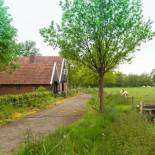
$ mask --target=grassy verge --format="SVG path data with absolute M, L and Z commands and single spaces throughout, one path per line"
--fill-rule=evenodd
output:
M 17 95 L 13 95 L 3 96 L 0 97 L 0 124 L 5 124 L 7 123 L 21 118 L 34 113 L 39 110 L 46 108 L 50 105 L 51 105 L 57 101 L 63 99 L 63 97 L 56 97 L 50 92 L 41 88 L 41 89 L 36 91 L 36 92 L 29 93 Z
M 28 136 L 23 146 L 16 155 L 35 155 L 33 154 L 42 155 L 129 155 L 155 155 L 155 128 L 153 124 L 147 120 L 146 116 L 141 115 L 134 110 L 132 108 L 130 104 L 124 102 L 119 96 L 115 95 L 107 95 L 106 100 L 106 110 L 104 114 L 99 113 L 95 110 L 98 104 L 97 98 L 97 94 L 93 92 L 93 96 L 87 106 L 87 111 L 84 117 L 79 121 L 73 124 L 66 128 L 62 128 L 58 130 L 53 134 L 48 135 L 43 137 L 38 137 Z
M 61 100 L 63 98 L 61 97 L 57 97 L 57 98 L 50 96 L 52 97 L 49 97 L 46 101 L 42 102 L 42 105 L 35 106 L 31 106 L 25 107 L 27 106 L 21 107 L 19 107 L 11 105 L 5 105 L 0 107 L 0 124 L 5 124 L 19 119 L 32 114 L 42 109 L 46 108 L 50 105 L 51 105 L 57 101 Z

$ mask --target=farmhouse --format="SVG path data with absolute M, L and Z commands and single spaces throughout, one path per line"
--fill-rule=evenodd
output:
M 18 62 L 19 66 L 15 71 L 11 73 L 5 72 L 1 72 L 0 75 L 0 94 L 15 94 L 29 92 L 33 91 L 37 88 L 41 86 L 42 86 L 54 92 L 55 93 L 66 93 L 67 91 L 67 75 L 66 64 L 65 60 L 61 57 L 57 56 L 33 56 L 33 55 L 29 57 L 23 57 L 19 58 Z

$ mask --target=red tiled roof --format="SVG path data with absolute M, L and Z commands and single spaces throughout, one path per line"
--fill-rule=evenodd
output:
M 0 75 L 0 84 L 50 84 L 52 74 L 54 65 L 55 61 L 56 62 L 58 73 L 59 78 L 60 78 L 62 63 L 63 65 L 63 58 L 62 58 L 58 56 L 36 56 L 32 58 L 33 62 L 30 61 L 30 57 L 23 57 L 19 58 L 19 61 L 20 67 L 13 72 L 14 73 L 1 72 Z

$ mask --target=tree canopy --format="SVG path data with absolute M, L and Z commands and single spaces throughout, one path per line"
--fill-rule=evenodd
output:
M 11 24 L 12 19 L 10 15 L 9 15 L 7 11 L 7 7 L 4 6 L 4 1 L 2 0 L 0 0 L 0 70 L 7 68 L 5 67 L 11 65 L 12 61 L 16 58 L 18 51 L 18 45 L 16 43 L 16 30 Z
M 41 55 L 39 50 L 40 49 L 36 48 L 36 43 L 33 41 L 29 40 L 27 41 L 26 41 L 22 43 L 20 43 L 20 47 L 19 54 L 20 56 L 24 56 L 37 55 Z
M 60 3 L 63 11 L 62 21 L 60 25 L 55 25 L 53 21 L 52 21 L 50 26 L 41 30 L 41 33 L 45 40 L 49 45 L 60 48 L 60 52 L 65 58 L 77 61 L 83 64 L 89 68 L 93 71 L 98 74 L 99 80 L 100 111 L 103 111 L 104 107 L 103 105 L 104 99 L 103 91 L 104 79 L 104 75 L 109 71 L 114 68 L 122 62 L 131 60 L 132 56 L 131 54 L 136 50 L 141 43 L 153 38 L 154 34 L 151 29 L 151 21 L 149 20 L 144 23 L 143 18 L 141 4 L 141 0 L 72 0 L 65 0 Z
M 105 76 L 105 87 L 136 87 L 149 86 L 153 86 L 153 77 L 155 77 L 155 76 L 148 74 L 144 74 L 144 73 L 139 75 L 135 74 L 131 74 L 127 75 L 117 71 L 109 71 Z M 70 86 L 74 88 L 77 87 L 97 87 L 98 85 L 98 78 L 97 74 L 96 74 L 88 68 L 83 65 L 74 63 L 70 65 L 69 74 L 69 78 Z
M 70 65 L 69 70 L 69 82 L 71 87 L 87 87 L 91 86 L 92 87 L 97 86 L 97 78 L 98 78 L 96 74 L 91 70 L 83 65 L 79 64 L 72 63 L 67 65 Z
M 151 73 L 152 80 L 155 85 L 155 69 L 153 69 Z

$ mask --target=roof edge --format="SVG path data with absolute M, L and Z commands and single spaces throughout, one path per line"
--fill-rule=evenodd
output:
M 52 72 L 50 84 L 52 85 L 55 71 L 56 69 L 58 79 L 59 81 L 58 71 L 57 67 L 57 63 L 55 61 L 54 64 Z
M 61 70 L 59 79 L 59 83 L 61 81 L 62 73 L 65 61 L 64 57 L 63 59 L 61 67 Z
M 56 62 L 54 62 L 54 64 L 52 72 L 50 84 L 54 83 L 53 82 L 53 79 L 56 66 Z

